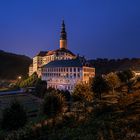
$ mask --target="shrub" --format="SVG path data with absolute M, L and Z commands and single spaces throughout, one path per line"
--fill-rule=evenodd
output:
M 55 116 L 63 111 L 63 108 L 65 104 L 65 99 L 62 95 L 57 93 L 57 91 L 49 94 L 46 94 L 45 97 L 43 105 L 43 113 L 47 115 L 49 117 L 55 117 Z
M 114 89 L 120 86 L 120 80 L 116 73 L 110 73 L 108 74 L 107 74 L 105 78 L 107 81 L 112 91 L 112 93 L 114 93 Z
M 91 85 L 92 90 L 95 94 L 95 96 L 101 99 L 102 92 L 103 93 L 109 92 L 110 88 L 109 83 L 101 76 L 97 76 L 92 80 Z
M 3 129 L 10 130 L 15 130 L 22 127 L 26 124 L 27 120 L 26 112 L 25 112 L 23 107 L 16 101 L 14 101 L 9 108 L 6 108 L 3 112 L 3 116 L 1 124 Z
M 18 82 L 17 85 L 18 86 L 21 88 L 30 87 L 35 86 L 36 83 L 38 79 L 38 77 L 37 73 L 33 73 L 31 76 L 26 79 L 23 80 Z
M 64 96 L 65 99 L 68 103 L 71 99 L 71 95 L 69 91 L 67 90 L 61 90 L 60 93 L 63 97 Z
M 36 92 L 38 97 L 39 97 L 43 98 L 45 94 L 47 91 L 47 85 L 46 81 L 42 81 L 41 79 L 38 79 L 35 85 Z
M 118 75 L 118 76 L 121 81 L 121 82 L 128 83 L 130 79 L 134 77 L 134 73 L 130 70 L 125 70 L 116 74 Z
M 80 83 L 81 84 L 77 84 L 74 89 L 73 93 L 72 93 L 74 100 L 77 100 L 80 101 L 78 100 L 83 101 L 89 101 L 89 102 L 93 100 L 93 95 L 91 91 L 90 86 L 88 84 Z

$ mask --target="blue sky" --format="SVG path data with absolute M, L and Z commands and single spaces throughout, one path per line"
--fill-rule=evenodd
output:
M 88 58 L 109 58 L 140 57 L 140 0 L 0 0 L 0 49 L 3 50 L 20 54 L 23 54 L 32 57 L 40 51 L 43 50 L 48 50 L 57 49 L 59 46 L 59 41 L 61 26 L 62 19 L 66 20 L 65 21 L 67 34 L 68 34 L 68 48 L 76 54 L 80 54 L 85 56 Z

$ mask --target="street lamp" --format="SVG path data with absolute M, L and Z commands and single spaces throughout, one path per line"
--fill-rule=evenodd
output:
M 20 76 L 18 76 L 18 78 L 20 81 L 22 77 Z

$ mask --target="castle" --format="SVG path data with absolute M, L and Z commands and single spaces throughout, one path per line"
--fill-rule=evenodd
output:
M 67 46 L 67 34 L 65 30 L 65 24 L 63 20 L 62 24 L 60 38 L 60 48 L 56 50 L 46 51 L 42 51 L 37 54 L 33 59 L 33 63 L 29 68 L 29 76 L 36 72 L 41 79 L 46 81 L 47 83 L 47 87 L 51 87 L 62 90 L 67 90 L 71 91 L 73 90 L 75 85 L 79 82 L 83 82 L 88 83 L 90 78 L 95 76 L 95 68 L 91 67 L 84 57 L 81 57 L 76 55 L 69 50 Z

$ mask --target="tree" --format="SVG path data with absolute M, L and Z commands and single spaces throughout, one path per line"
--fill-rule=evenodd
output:
M 132 88 L 132 86 L 134 82 L 130 80 L 134 77 L 134 73 L 130 70 L 126 70 L 121 72 L 120 72 L 117 74 L 119 78 L 121 81 L 122 82 L 126 84 L 128 89 L 127 93 L 129 93 L 131 88 Z
M 49 117 L 55 117 L 55 116 L 63 111 L 63 108 L 65 104 L 65 99 L 62 95 L 57 92 L 52 92 L 54 93 L 46 94 L 45 97 L 43 105 L 43 113 L 47 115 Z
M 118 87 L 120 84 L 120 80 L 117 75 L 118 74 L 113 73 L 109 73 L 109 75 L 108 73 L 106 77 L 105 77 L 112 91 L 112 93 L 114 93 L 114 89 Z
M 99 96 L 100 101 L 101 99 L 101 94 L 105 92 L 108 92 L 110 89 L 108 82 L 101 76 L 97 76 L 94 78 L 93 79 L 91 83 L 91 86 L 92 90 L 95 94 L 98 98 Z
M 37 95 L 38 96 L 42 98 L 43 98 L 47 90 L 47 82 L 45 81 L 43 81 L 39 78 L 36 83 L 35 86 L 36 91 Z
M 89 102 L 93 100 L 93 95 L 91 89 L 90 90 L 90 85 L 88 84 L 82 83 L 78 83 L 75 87 L 73 93 L 72 94 L 74 98 L 74 99 L 82 101 L 89 101 Z
M 67 102 L 69 102 L 71 99 L 71 95 L 69 91 L 67 90 L 63 90 L 59 91 L 60 93 L 61 94 L 62 94 Z
M 57 92 L 56 91 L 56 89 L 51 87 L 48 87 L 47 89 L 47 93 Z
M 20 86 L 19 87 L 23 88 L 28 87 L 35 86 L 36 83 L 38 79 L 38 76 L 36 72 L 34 73 L 29 77 L 27 79 L 23 80 L 19 83 L 16 84 Z
M 128 83 L 130 79 L 134 77 L 134 73 L 130 70 L 125 70 L 116 74 L 118 75 L 118 76 L 121 81 L 121 82 Z
M 14 101 L 9 108 L 7 108 L 3 111 L 2 124 L 1 124 L 3 129 L 10 130 L 15 130 L 22 127 L 26 124 L 27 120 L 27 116 L 25 111 L 22 105 L 18 104 L 20 103 L 16 101 Z

